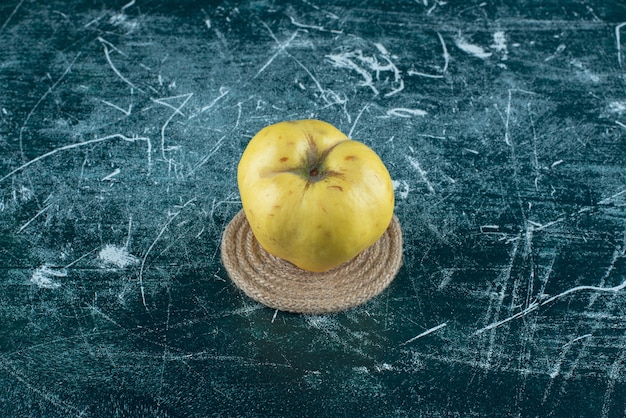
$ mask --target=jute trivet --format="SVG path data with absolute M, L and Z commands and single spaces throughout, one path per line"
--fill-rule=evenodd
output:
M 398 219 L 394 216 L 388 229 L 377 242 L 350 261 L 327 272 L 316 273 L 303 270 L 288 262 L 266 252 L 257 242 L 242 209 L 227 226 L 222 237 L 221 250 L 222 261 L 232 281 L 251 298 L 274 309 L 296 313 L 315 314 L 337 312 L 362 304 L 382 292 L 391 282 L 397 273 L 402 263 L 402 234 Z

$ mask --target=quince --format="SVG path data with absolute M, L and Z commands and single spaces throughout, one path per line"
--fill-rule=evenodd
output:
M 264 128 L 253 137 L 245 149 L 238 166 L 238 184 L 244 212 L 256 239 L 267 252 L 292 263 L 302 269 L 314 272 L 327 271 L 350 260 L 377 241 L 387 229 L 392 219 L 394 207 L 394 191 L 388 170 L 375 152 L 364 144 L 350 139 L 331 124 L 317 120 L 297 120 L 277 123 Z

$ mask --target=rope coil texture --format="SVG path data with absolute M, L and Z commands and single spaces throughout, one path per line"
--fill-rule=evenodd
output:
M 260 245 L 254 236 L 242 209 L 234 217 L 227 226 L 222 237 L 221 250 L 222 261 L 232 281 L 251 298 L 271 308 L 294 313 L 315 314 L 338 312 L 360 305 L 382 292 L 393 280 L 402 264 L 402 234 L 398 219 L 394 216 L 387 230 L 377 242 L 351 260 L 327 272 L 316 273 L 303 270 L 284 260 L 267 253 Z

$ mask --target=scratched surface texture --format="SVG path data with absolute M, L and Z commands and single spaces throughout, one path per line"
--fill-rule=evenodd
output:
M 435 0 L 195 2 L 190 1 L 4 0 L 0 6 L 0 405 L 3 416 L 89 417 L 324 416 L 575 416 L 616 417 L 626 415 L 626 4 L 622 1 L 444 1 Z M 330 316 L 302 316 L 276 312 L 247 299 L 229 280 L 219 260 L 219 241 L 225 225 L 241 207 L 235 180 L 236 164 L 247 142 L 262 126 L 285 119 L 322 118 L 374 148 L 387 164 L 395 184 L 398 215 L 405 235 L 404 264 L 393 284 L 380 296 L 356 309 Z

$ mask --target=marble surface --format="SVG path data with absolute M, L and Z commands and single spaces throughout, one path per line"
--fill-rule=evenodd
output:
M 445 416 L 624 416 L 626 412 L 626 7 L 623 1 L 464 1 L 418 0 L 382 1 L 262 0 L 251 2 L 6 0 L 0 6 L 0 409 L 6 416 L 86 417 Z M 404 264 L 390 288 L 363 306 L 336 315 L 306 316 L 276 312 L 249 299 L 231 283 L 218 258 L 222 229 L 241 207 L 235 179 L 237 161 L 250 138 L 268 123 L 301 118 L 321 118 L 376 150 L 389 168 L 396 190 L 396 211 L 405 236 Z

